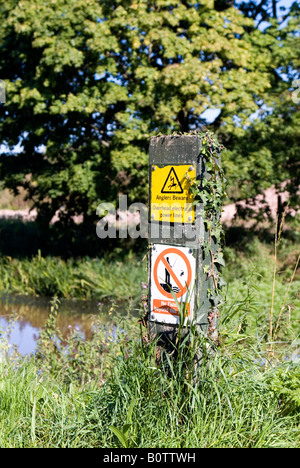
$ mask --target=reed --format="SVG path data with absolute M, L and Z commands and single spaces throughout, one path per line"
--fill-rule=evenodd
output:
M 103 299 L 107 297 L 119 299 L 137 297 L 141 292 L 141 282 L 146 280 L 147 276 L 146 269 L 146 262 L 129 255 L 125 262 L 112 261 L 105 258 L 97 259 L 87 258 L 64 260 L 57 257 L 43 257 L 40 252 L 36 257 L 21 259 L 6 257 L 0 257 L 0 291 L 21 294 L 52 297 L 57 296 L 66 298 L 97 299 Z
M 169 355 L 158 365 L 156 361 L 156 343 L 143 340 L 144 332 L 130 316 L 118 319 L 119 325 L 113 330 L 105 330 L 96 325 L 90 342 L 84 342 L 77 334 L 71 334 L 66 347 L 61 346 L 55 324 L 60 305 L 55 301 L 47 324 L 41 338 L 36 356 L 14 361 L 4 358 L 0 365 L 0 419 L 2 423 L 0 433 L 0 447 L 68 447 L 187 448 L 191 447 L 212 448 L 299 448 L 300 399 L 299 388 L 300 379 L 299 366 L 291 360 L 278 362 L 274 366 L 266 368 L 261 363 L 260 344 L 252 337 L 244 333 L 243 341 L 231 333 L 233 316 L 223 324 L 223 339 L 214 354 L 206 353 L 207 341 L 203 336 L 195 336 L 187 355 L 183 341 L 177 343 L 178 349 L 175 358 Z M 195 366 L 194 356 L 201 351 L 201 366 Z
M 220 346 L 210 352 L 211 347 L 206 338 L 195 333 L 188 340 L 184 335 L 176 343 L 172 354 L 165 353 L 160 363 L 156 362 L 156 343 L 145 340 L 145 329 L 133 318 L 129 307 L 127 315 L 119 316 L 113 311 L 114 323 L 105 327 L 95 320 L 92 337 L 86 341 L 74 329 L 63 344 L 56 322 L 59 311 L 59 300 L 54 300 L 48 321 L 41 333 L 36 354 L 25 358 L 12 353 L 4 333 L 0 331 L 0 447 L 69 447 L 212 448 L 300 448 L 300 411 L 299 330 L 300 308 L 298 266 L 299 260 L 287 271 L 282 271 L 280 262 L 276 270 L 274 288 L 273 259 L 268 246 L 257 241 L 248 246 L 248 250 L 238 255 L 231 249 L 225 249 L 227 286 L 220 312 Z M 98 292 L 111 291 L 107 282 L 100 288 L 105 275 L 117 284 L 123 280 L 128 289 L 138 279 L 137 295 L 144 265 L 136 265 L 134 258 L 123 264 L 89 259 L 68 264 L 39 256 L 31 262 L 2 259 L 4 265 L 8 265 L 23 285 L 41 287 L 41 281 L 48 277 L 53 285 L 55 273 L 60 279 L 59 292 L 72 290 L 70 284 L 76 279 L 90 281 L 89 294 L 98 286 Z M 29 267 L 40 270 L 34 280 L 28 277 Z M 270 356 L 270 312 L 272 306 L 272 353 Z M 282 254 L 280 244 L 276 254 L 279 263 Z M 125 296 L 128 292 L 123 286 L 118 290 Z M 67 279 L 64 287 L 63 271 Z M 82 281 L 84 292 L 87 285 Z

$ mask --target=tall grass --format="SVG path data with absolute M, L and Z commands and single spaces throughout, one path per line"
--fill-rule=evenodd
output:
M 115 326 L 102 327 L 96 320 L 90 340 L 85 342 L 80 334 L 73 330 L 64 344 L 56 323 L 59 307 L 58 301 L 54 301 L 49 319 L 40 336 L 36 354 L 26 358 L 13 354 L 5 336 L 0 337 L 0 447 L 116 447 L 183 448 L 194 447 L 217 448 L 300 448 L 300 405 L 299 326 L 300 312 L 299 281 L 296 264 L 283 274 L 277 264 L 275 288 L 273 277 L 274 261 L 267 246 L 255 241 L 244 253 L 237 256 L 232 249 L 226 249 L 228 287 L 220 313 L 220 346 L 210 352 L 212 344 L 203 336 L 194 331 L 177 342 L 173 353 L 163 353 L 163 358 L 157 363 L 156 343 L 145 339 L 146 330 L 133 319 L 129 310 L 127 316 L 119 317 L 115 314 Z M 133 280 L 140 282 L 141 278 L 138 273 L 133 273 L 135 262 L 110 267 L 87 259 L 87 267 L 82 261 L 76 273 L 88 272 L 87 281 L 93 279 L 95 287 L 100 287 L 106 276 L 108 283 L 124 281 L 131 289 Z M 62 281 L 57 289 L 62 292 L 63 276 L 66 272 L 66 265 L 40 257 L 35 260 L 40 271 L 23 284 L 41 286 L 38 279 L 50 276 L 49 284 L 54 284 L 54 272 Z M 75 281 L 74 269 L 70 264 L 65 287 Z M 270 335 L 270 320 L 272 320 L 272 335 Z M 34 262 L 25 266 L 33 268 Z
M 98 258 L 82 258 L 65 260 L 58 257 L 44 256 L 40 253 L 34 257 L 21 259 L 4 256 L 0 257 L 0 292 L 44 296 L 52 297 L 57 296 L 66 298 L 101 299 L 107 297 L 118 299 L 139 298 L 141 293 L 141 283 L 147 281 L 147 260 L 130 254 L 122 261 L 112 260 L 106 257 Z M 256 240 L 248 244 L 243 252 L 230 247 L 225 249 L 226 265 L 224 272 L 226 280 L 229 286 L 226 299 L 230 304 L 240 299 L 244 300 L 250 289 L 255 293 L 256 300 L 260 303 L 260 313 L 270 315 L 274 262 L 272 248 L 268 245 Z M 287 256 L 284 252 L 294 252 L 288 247 L 282 240 L 282 251 L 277 254 L 282 257 L 277 266 L 276 284 L 273 300 L 274 320 L 276 325 L 277 310 L 281 308 L 283 298 L 287 290 L 286 285 L 291 282 L 284 308 L 282 314 L 286 313 L 288 305 L 292 301 L 294 308 L 300 306 L 299 287 L 299 277 L 296 270 L 291 281 L 292 272 L 295 266 L 296 257 L 287 268 L 285 261 Z
M 232 320 L 223 321 L 221 346 L 212 354 L 205 352 L 210 344 L 205 337 L 193 334 L 193 340 L 179 341 L 173 357 L 167 354 L 158 365 L 156 358 L 156 343 L 144 339 L 144 332 L 130 316 L 118 319 L 119 325 L 113 330 L 100 328 L 95 322 L 94 333 L 90 342 L 85 342 L 76 334 L 71 334 L 65 347 L 61 346 L 55 323 L 58 310 L 54 302 L 51 315 L 39 342 L 37 354 L 24 360 L 8 360 L 4 355 L 0 367 L 0 418 L 2 425 L 0 432 L 0 447 L 108 447 L 181 448 L 196 447 L 215 448 L 242 447 L 246 448 L 299 447 L 300 439 L 300 395 L 299 391 L 300 375 L 299 365 L 291 360 L 267 367 L 261 365 L 260 347 L 253 336 L 243 335 L 243 340 L 231 334 Z M 196 365 L 195 357 L 201 350 L 201 365 Z
M 146 262 L 129 255 L 125 262 L 109 261 L 105 258 L 99 259 L 88 258 L 64 260 L 57 257 L 44 257 L 40 254 L 29 259 L 14 259 L 8 256 L 0 258 L 0 291 L 21 294 L 35 295 L 52 297 L 57 296 L 67 298 L 79 298 L 88 299 L 93 298 L 102 299 L 108 297 L 119 299 L 123 298 L 136 297 L 141 294 L 141 282 L 147 278 L 146 267 Z
M 222 314 L 231 322 L 231 333 L 234 329 L 241 334 L 245 330 L 253 336 L 270 346 L 273 341 L 277 343 L 288 344 L 299 337 L 300 311 L 300 290 L 299 263 L 297 246 L 287 244 L 282 240 L 282 251 L 277 248 L 277 254 L 275 259 L 270 245 L 254 240 L 243 253 L 238 254 L 232 249 L 225 249 L 225 255 L 228 265 L 224 272 L 228 286 L 225 296 L 225 306 Z M 290 256 L 290 263 L 286 266 L 286 259 Z

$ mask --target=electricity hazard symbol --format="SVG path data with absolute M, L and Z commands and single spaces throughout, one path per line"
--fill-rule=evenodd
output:
M 152 320 L 163 323 L 178 324 L 180 313 L 184 314 L 186 318 L 191 318 L 192 314 L 194 299 L 195 267 L 195 258 L 190 249 L 183 247 L 168 246 L 157 244 L 152 247 L 151 258 L 151 316 Z
M 161 191 L 161 193 L 166 193 L 170 194 L 171 193 L 182 194 L 183 192 L 182 186 L 174 169 L 172 166 Z
M 195 169 L 193 165 L 168 166 L 160 167 L 153 165 L 151 169 L 151 204 L 150 209 L 151 213 L 151 221 L 157 221 L 165 223 L 193 223 L 195 219 L 194 207 L 192 204 L 194 200 L 193 196 L 190 190 L 191 185 L 195 179 L 196 175 Z

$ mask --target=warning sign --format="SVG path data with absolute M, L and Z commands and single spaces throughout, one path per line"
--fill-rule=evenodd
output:
M 189 165 L 171 166 L 157 167 L 159 166 L 152 166 L 151 189 L 151 221 L 157 221 L 169 223 L 193 223 L 195 219 L 195 212 L 192 204 L 194 200 L 192 193 L 190 191 L 191 182 L 195 180 L 196 174 L 194 166 Z
M 161 193 L 165 193 L 172 194 L 172 193 L 181 194 L 183 193 L 183 190 L 177 175 L 174 169 L 172 166 L 161 191 Z
M 195 269 L 195 258 L 190 249 L 183 247 L 166 246 L 161 244 L 157 244 L 152 247 L 151 258 L 151 308 L 152 320 L 164 323 L 178 324 L 180 313 L 183 313 L 187 319 L 191 319 L 193 307 L 194 297 Z

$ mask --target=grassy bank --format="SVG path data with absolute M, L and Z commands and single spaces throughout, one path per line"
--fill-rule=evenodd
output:
M 104 258 L 100 259 L 84 258 L 77 260 L 73 259 L 65 260 L 58 257 L 44 257 L 39 254 L 31 258 L 19 259 L 6 256 L 0 258 L 0 292 L 6 292 L 19 294 L 45 296 L 51 297 L 56 296 L 67 298 L 92 299 L 90 298 L 101 299 L 108 297 L 119 299 L 137 298 L 141 293 L 141 282 L 147 279 L 147 262 L 129 255 L 124 262 L 108 260 Z
M 50 318 L 39 342 L 37 354 L 26 359 L 6 358 L 5 339 L 1 341 L 3 358 L 0 364 L 0 447 L 121 447 L 180 448 L 197 447 L 213 448 L 246 447 L 256 448 L 277 447 L 291 448 L 300 446 L 300 396 L 299 392 L 300 370 L 296 362 L 274 358 L 266 365 L 261 363 L 260 337 L 241 332 L 239 338 L 231 332 L 233 322 L 222 319 L 222 343 L 213 356 L 206 353 L 208 343 L 200 336 L 186 353 L 186 347 L 179 344 L 177 358 L 167 358 L 164 365 L 155 362 L 155 345 L 143 342 L 138 326 L 128 317 L 115 328 L 108 332 L 95 324 L 94 334 L 90 342 L 84 342 L 76 332 L 71 334 L 66 349 L 59 346 L 59 332 L 55 332 L 55 312 Z M 202 364 L 195 369 L 194 350 L 202 350 Z
M 149 447 L 153 448 L 192 447 L 222 448 L 237 447 L 265 448 L 270 447 L 299 448 L 300 444 L 300 347 L 299 334 L 300 312 L 300 285 L 299 270 L 295 269 L 298 253 L 294 244 L 282 244 L 282 250 L 278 250 L 275 264 L 273 246 L 255 240 L 242 249 L 225 248 L 226 265 L 224 273 L 227 286 L 220 312 L 220 346 L 208 355 L 209 343 L 199 335 L 188 349 L 179 342 L 174 359 L 167 355 L 163 363 L 156 363 L 155 345 L 142 339 L 145 332 L 130 315 L 122 318 L 113 313 L 116 322 L 105 327 L 96 321 L 90 341 L 83 341 L 81 334 L 72 330 L 64 346 L 56 321 L 60 306 L 54 304 L 47 324 L 41 334 L 35 356 L 20 357 L 13 353 L 4 334 L 0 337 L 0 447 Z M 124 263 L 87 259 L 79 261 L 68 261 L 39 255 L 30 260 L 2 259 L 1 267 L 2 289 L 23 293 L 38 294 L 91 297 L 95 292 L 97 298 L 115 294 L 124 299 L 132 295 L 141 296 L 141 281 L 146 278 L 146 263 L 131 257 Z M 195 366 L 196 349 L 202 356 L 201 366 Z
M 107 257 L 97 258 L 63 259 L 59 257 L 48 256 L 43 257 L 40 253 L 34 257 L 21 259 L 4 256 L 0 257 L 0 292 L 39 296 L 88 299 L 94 298 L 100 300 L 106 297 L 125 300 L 129 298 L 139 299 L 142 292 L 142 283 L 147 282 L 147 258 L 130 254 L 121 261 L 113 260 Z M 260 242 L 256 239 L 250 242 L 242 248 L 226 247 L 225 252 L 226 265 L 223 274 L 228 286 L 225 296 L 227 302 L 237 301 L 255 293 L 257 304 L 263 314 L 270 310 L 272 297 L 274 270 L 274 245 Z M 299 293 L 300 285 L 299 267 L 290 287 L 289 283 L 295 266 L 299 250 L 293 243 L 283 244 L 279 252 L 276 264 L 276 282 L 274 290 L 274 309 L 280 309 L 287 288 L 289 289 L 286 304 L 299 309 L 300 303 Z
M 224 277 L 227 283 L 227 288 L 224 292 L 225 307 L 232 308 L 231 315 L 236 314 L 237 321 L 243 322 L 242 328 L 249 329 L 255 334 L 259 328 L 260 335 L 267 336 L 270 330 L 270 316 L 272 316 L 273 328 L 277 327 L 277 336 L 283 340 L 288 339 L 290 334 L 299 333 L 300 327 L 300 281 L 299 246 L 292 243 L 282 243 L 275 259 L 274 246 L 260 242 L 256 239 L 247 245 L 246 249 L 238 251 L 232 248 L 225 248 L 226 267 L 224 271 Z

